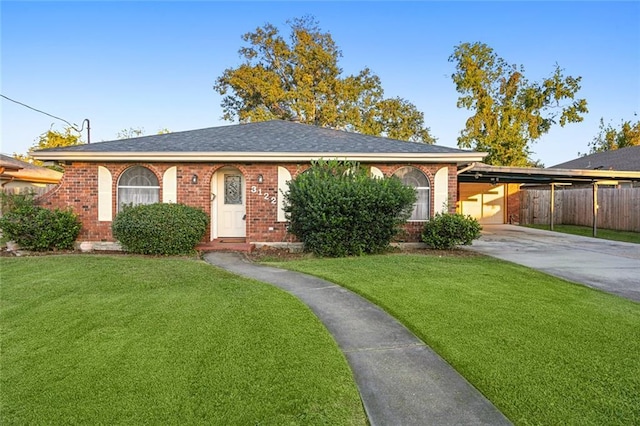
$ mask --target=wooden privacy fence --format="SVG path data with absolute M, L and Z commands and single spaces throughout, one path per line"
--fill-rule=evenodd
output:
M 57 186 L 54 184 L 49 184 L 41 187 L 18 187 L 2 188 L 1 192 L 5 194 L 27 194 L 32 193 L 36 197 L 42 196 Z M 2 216 L 2 203 L 0 203 L 0 216 Z
M 57 185 L 52 184 L 39 187 L 18 187 L 2 188 L 2 192 L 6 194 L 22 194 L 33 193 L 36 197 L 43 195 L 55 187 Z
M 640 188 L 598 188 L 597 197 L 598 211 L 597 228 L 640 232 Z M 593 188 L 561 188 L 556 187 L 554 198 L 554 224 L 566 224 L 588 226 L 593 226 Z M 520 224 L 550 224 L 550 203 L 551 191 L 547 189 L 528 189 L 521 190 L 520 209 Z

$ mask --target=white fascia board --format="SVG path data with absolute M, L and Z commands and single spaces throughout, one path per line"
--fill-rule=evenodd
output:
M 30 154 L 35 158 L 41 160 L 102 162 L 107 161 L 182 162 L 307 162 L 320 159 L 345 159 L 362 162 L 403 162 L 426 163 L 458 163 L 463 164 L 481 161 L 488 154 L 479 152 L 461 153 L 321 153 L 305 153 L 241 152 L 95 152 L 53 152 L 34 152 Z
M 501 172 L 506 174 L 511 173 L 534 176 L 565 177 L 582 177 L 596 180 L 601 179 L 621 178 L 638 179 L 640 176 L 640 171 L 597 170 L 585 169 L 536 168 L 501 166 L 494 166 L 483 164 L 473 164 L 470 168 L 466 168 L 458 173 L 464 172 L 492 173 Z

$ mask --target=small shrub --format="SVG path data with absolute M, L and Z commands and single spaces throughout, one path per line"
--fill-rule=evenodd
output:
M 114 219 L 112 226 L 113 235 L 122 245 L 125 250 L 133 253 L 157 255 L 168 255 L 187 254 L 193 252 L 195 246 L 204 236 L 209 220 L 208 214 L 199 209 L 182 204 L 155 203 L 147 205 L 140 205 L 132 207 L 125 207 Z
M 328 161 L 321 160 L 313 163 L 309 170 L 297 176 L 289 185 L 289 191 L 285 194 L 287 218 L 290 222 L 288 230 L 303 242 L 305 251 L 309 251 L 321 256 L 336 257 L 380 252 L 387 248 L 392 239 L 410 215 L 416 198 L 415 190 L 402 184 L 400 180 L 394 177 L 379 179 L 371 178 L 366 170 L 354 162 Z
M 480 237 L 481 227 L 477 220 L 470 216 L 466 216 L 457 213 L 453 214 L 445 213 L 446 214 L 437 213 L 434 217 L 425 224 L 422 235 L 422 240 L 430 247 L 436 249 L 451 249 L 458 245 L 471 245 L 473 240 Z
M 3 215 L 0 219 L 0 227 L 3 233 L 3 238 L 14 241 L 23 249 L 35 251 L 60 250 L 72 249 L 81 228 L 81 224 L 76 214 L 69 210 L 50 210 L 36 205 L 33 194 L 18 194 L 12 195 L 2 194 Z

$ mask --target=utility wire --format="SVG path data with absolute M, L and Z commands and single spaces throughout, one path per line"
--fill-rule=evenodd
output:
M 72 127 L 77 131 L 78 131 L 77 127 L 78 126 L 73 124 L 66 120 L 43 111 L 35 108 L 23 103 L 10 98 L 2 94 L 0 94 L 1 97 L 6 99 L 10 101 L 28 108 L 35 111 L 46 115 L 51 117 L 62 121 L 66 123 Z
M 26 104 L 10 98 L 0 93 L 0 97 L 4 98 L 10 101 L 23 106 L 30 109 L 48 116 L 64 122 L 80 134 L 84 129 L 85 121 L 87 124 L 87 143 L 90 143 L 90 124 L 88 119 L 85 119 L 82 124 L 82 128 L 78 129 L 76 124 L 73 124 L 68 121 L 64 119 L 48 113 L 44 111 L 37 109 Z

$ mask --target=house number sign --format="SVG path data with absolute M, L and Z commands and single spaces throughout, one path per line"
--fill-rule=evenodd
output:
M 259 188 L 255 186 L 251 186 L 251 192 L 252 194 L 256 194 L 260 197 L 266 201 L 271 203 L 272 204 L 277 204 L 277 200 L 275 196 L 271 196 L 269 192 L 264 192 Z

